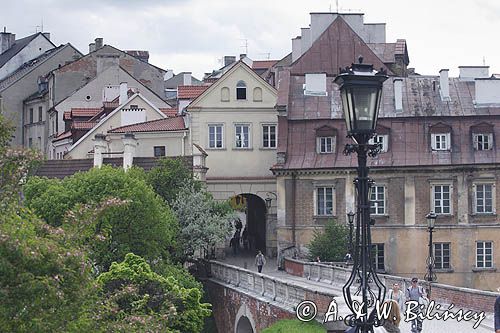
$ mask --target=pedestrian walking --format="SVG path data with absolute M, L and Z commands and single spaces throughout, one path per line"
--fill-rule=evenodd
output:
M 258 272 L 261 273 L 262 271 L 263 266 L 266 264 L 266 261 L 264 256 L 261 251 L 258 251 L 258 255 L 257 253 L 255 260 L 255 263 L 258 269 Z
M 428 304 L 427 295 L 424 288 L 418 285 L 418 278 L 414 277 L 411 281 L 411 285 L 406 291 L 406 301 L 415 301 L 422 305 L 422 304 L 426 305 Z M 411 324 L 411 333 L 422 333 L 422 327 L 423 323 L 421 319 L 417 317 L 417 318 L 413 320 Z M 423 310 L 419 307 L 414 311 L 420 312 Z
M 389 300 L 393 300 L 397 302 L 400 311 L 404 311 L 405 300 L 405 296 L 403 292 L 403 291 L 400 290 L 400 287 L 398 283 L 394 283 L 392 287 L 393 288 L 389 290 L 388 297 Z
M 500 333 L 500 297 L 499 295 L 496 299 L 494 307 L 494 311 L 495 329 L 495 333 Z M 499 292 L 500 292 L 500 287 L 496 290 Z

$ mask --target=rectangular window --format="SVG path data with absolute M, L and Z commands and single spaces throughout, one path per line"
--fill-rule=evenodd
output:
M 216 125 L 209 125 L 209 148 L 218 149 L 223 148 L 223 125 L 219 124 L 214 124 Z
M 432 192 L 433 211 L 437 214 L 451 214 L 451 185 L 433 185 L 433 194 Z
M 449 269 L 450 267 L 450 243 L 434 243 L 434 258 L 435 260 L 434 265 L 436 269 Z
M 384 257 L 384 245 L 385 244 L 382 243 L 378 244 L 372 244 L 372 263 L 376 271 L 383 271 L 385 270 Z
M 371 190 L 370 201 L 370 214 L 375 215 L 384 215 L 385 213 L 385 187 L 383 186 L 372 186 Z
M 439 151 L 446 150 L 450 150 L 450 133 L 443 133 L 441 134 L 432 134 L 431 138 L 432 140 L 432 149 L 435 150 L 441 150 Z
M 476 267 L 479 268 L 491 268 L 493 267 L 492 242 L 490 241 L 480 241 L 476 242 Z
M 475 213 L 493 213 L 493 184 L 474 184 L 475 190 Z
M 32 138 L 29 138 L 28 143 L 28 147 L 31 148 L 32 148 L 33 144 L 33 142 Z
M 29 123 L 33 123 L 34 119 L 33 108 L 30 108 L 29 111 Z
M 263 148 L 276 148 L 277 140 L 276 134 L 276 130 L 277 126 L 275 125 L 264 125 L 262 126 L 263 132 Z
M 43 108 L 40 106 L 38 109 L 38 121 L 41 122 L 43 117 L 42 116 L 43 113 L 42 112 Z
M 377 135 L 372 138 L 369 141 L 370 144 L 380 144 L 381 148 L 381 152 L 387 152 L 388 150 L 388 135 Z
M 41 149 L 42 147 L 42 142 L 41 137 L 38 137 L 37 144 L 38 144 L 37 148 Z
M 477 150 L 488 150 L 492 149 L 492 134 L 473 134 L 474 145 L 474 149 Z
M 250 126 L 248 125 L 235 125 L 235 147 L 238 148 L 249 148 L 249 136 Z
M 333 198 L 334 188 L 330 187 L 319 187 L 316 189 L 317 197 L 317 207 L 316 212 L 318 216 L 329 216 L 333 215 Z
M 164 146 L 155 146 L 154 149 L 154 157 L 162 157 L 166 156 L 166 147 Z
M 333 153 L 334 147 L 334 137 L 318 137 L 317 140 L 317 152 L 321 154 L 332 153 Z

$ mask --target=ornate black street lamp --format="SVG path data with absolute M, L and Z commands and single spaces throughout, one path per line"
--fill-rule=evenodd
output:
M 434 212 L 430 212 L 426 217 L 427 221 L 427 225 L 429 233 L 429 242 L 428 247 L 429 255 L 427 261 L 427 272 L 424 277 L 425 280 L 429 282 L 429 286 L 428 296 L 430 299 L 431 287 L 432 282 L 437 281 L 437 276 L 433 271 L 435 260 L 433 254 L 432 247 L 433 245 L 432 240 L 432 236 L 433 230 L 435 226 L 435 221 L 437 216 Z
M 353 226 L 355 214 L 351 210 L 347 215 L 348 219 L 349 229 L 349 246 L 348 250 L 352 257 L 353 249 Z
M 340 74 L 335 78 L 334 82 L 339 85 L 345 119 L 347 127 L 348 137 L 352 138 L 355 144 L 347 144 L 343 152 L 347 155 L 356 152 L 358 157 L 358 176 L 354 182 L 356 186 L 357 194 L 356 228 L 353 252 L 353 268 L 349 279 L 343 287 L 343 292 L 346 303 L 352 313 L 344 319 L 347 326 L 356 327 L 355 332 L 373 332 L 373 326 L 379 326 L 383 323 L 376 317 L 376 301 L 382 302 L 385 296 L 385 287 L 377 276 L 373 264 L 371 248 L 370 219 L 370 204 L 368 195 L 372 182 L 368 177 L 367 156 L 375 156 L 380 150 L 380 144 L 368 144 L 369 140 L 374 136 L 381 98 L 383 82 L 388 78 L 384 70 L 374 71 L 372 65 L 362 64 L 363 60 L 361 56 L 358 63 L 344 69 L 340 69 Z M 362 300 L 359 304 L 362 311 L 362 316 L 355 316 L 358 308 L 352 296 L 360 296 Z

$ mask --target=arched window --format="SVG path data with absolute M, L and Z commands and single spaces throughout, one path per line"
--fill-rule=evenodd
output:
M 260 102 L 262 101 L 262 89 L 259 87 L 255 87 L 253 91 L 253 101 Z
M 243 81 L 241 80 L 237 82 L 236 89 L 236 94 L 237 100 L 246 100 L 246 83 Z
M 221 90 L 221 101 L 226 102 L 230 101 L 229 100 L 229 88 L 227 87 L 223 87 Z

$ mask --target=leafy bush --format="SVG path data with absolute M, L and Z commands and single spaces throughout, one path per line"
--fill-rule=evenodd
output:
M 19 207 L 16 213 L 12 212 L 0 215 L 0 325 L 2 332 L 54 332 L 85 331 L 85 322 L 79 320 L 83 313 L 91 306 L 95 295 L 93 280 L 85 253 L 76 246 L 68 246 L 64 240 L 67 235 L 62 229 L 52 227 L 44 223 L 24 208 Z M 77 330 L 75 322 L 80 322 Z
M 286 319 L 284 320 L 280 320 L 271 326 L 263 330 L 262 333 L 327 333 L 326 329 L 320 324 L 314 320 L 307 322 L 303 322 L 296 319 L 290 320 Z
M 205 317 L 211 315 L 210 304 L 201 303 L 201 293 L 198 288 L 183 288 L 174 277 L 164 277 L 154 272 L 144 259 L 129 252 L 122 263 L 113 262 L 109 271 L 100 275 L 98 281 L 104 299 L 96 317 L 96 325 L 101 331 L 120 332 L 148 332 L 152 331 L 194 333 L 201 332 Z
M 113 261 L 122 261 L 126 253 L 133 252 L 151 261 L 168 257 L 169 251 L 175 248 L 178 225 L 177 221 L 170 209 L 145 181 L 138 176 L 138 172 L 126 172 L 121 169 L 104 166 L 100 168 L 94 168 L 87 172 L 79 173 L 61 180 L 32 177 L 24 187 L 27 205 L 50 224 L 56 226 L 61 225 L 65 228 L 72 223 L 76 224 L 90 220 L 84 215 L 89 210 L 83 209 L 89 205 L 97 205 L 104 201 L 114 198 L 127 202 L 105 210 L 91 223 L 86 223 L 86 229 L 81 231 L 87 238 L 88 243 L 92 246 L 92 258 L 100 271 L 106 270 Z M 96 243 L 94 236 L 98 234 L 102 236 L 102 242 Z M 65 215 L 70 209 L 72 214 Z
M 308 247 L 309 251 L 310 257 L 313 260 L 318 257 L 323 261 L 342 261 L 345 255 L 348 251 L 348 239 L 349 231 L 347 227 L 338 223 L 334 220 L 329 220 L 326 225 L 324 231 L 315 231 L 313 238 Z
M 192 171 L 188 168 L 186 166 L 181 158 L 164 158 L 159 161 L 157 166 L 153 168 L 147 173 L 146 178 L 147 182 L 152 186 L 155 191 L 159 195 L 170 205 L 174 202 L 181 188 L 188 184 L 195 186 L 195 188 L 199 190 L 201 188 L 201 184 L 192 178 Z

